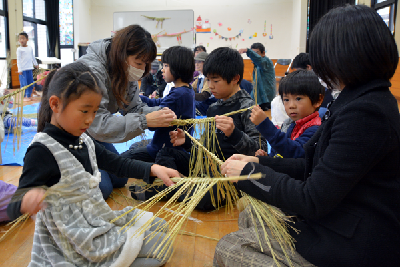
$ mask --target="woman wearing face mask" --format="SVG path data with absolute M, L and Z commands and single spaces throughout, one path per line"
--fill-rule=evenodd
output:
M 138 81 L 150 71 L 152 61 L 156 58 L 157 48 L 151 37 L 150 33 L 138 25 L 131 25 L 116 32 L 114 37 L 95 41 L 88 46 L 87 53 L 78 60 L 87 65 L 97 77 L 103 96 L 95 118 L 87 132 L 96 140 L 100 142 L 109 150 L 118 154 L 117 150 L 111 143 L 125 142 L 141 134 L 149 127 L 168 127 L 171 121 L 176 118 L 174 112 L 167 108 L 149 107 L 140 100 L 139 93 Z M 110 195 L 113 189 L 124 186 L 128 178 L 121 178 L 101 170 L 101 179 L 100 188 L 105 199 Z M 118 111 L 122 116 L 116 115 Z

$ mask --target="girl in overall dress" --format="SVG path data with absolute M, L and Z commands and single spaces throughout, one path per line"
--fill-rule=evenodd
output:
M 112 223 L 109 222 L 132 207 L 127 207 L 120 211 L 113 211 L 105 201 L 99 188 L 101 177 L 99 170 L 101 168 L 122 177 L 137 177 L 149 182 L 149 176 L 156 176 L 162 179 L 167 186 L 173 184 L 169 177 L 177 177 L 179 172 L 155 164 L 122 158 L 106 149 L 100 144 L 85 133 L 95 117 L 102 98 L 101 91 L 97 84 L 97 80 L 88 67 L 76 61 L 52 73 L 47 77 L 40 108 L 38 131 L 25 155 L 23 172 L 21 176 L 19 186 L 7 209 L 9 217 L 13 220 L 24 213 L 36 214 L 36 222 L 30 266 L 160 266 L 165 263 L 156 259 L 150 249 L 164 233 L 159 229 L 167 223 L 160 218 L 145 234 L 132 237 L 135 230 L 152 217 L 152 213 L 145 213 L 127 232 L 119 231 L 139 210 L 134 211 Z M 143 238 L 157 230 L 155 238 L 145 243 Z

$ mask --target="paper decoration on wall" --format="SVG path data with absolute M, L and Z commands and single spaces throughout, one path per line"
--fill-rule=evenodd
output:
M 237 43 L 235 48 L 237 48 L 238 47 L 238 43 Z
M 262 33 L 263 37 L 269 36 L 268 35 L 268 34 L 266 30 L 266 21 L 265 19 L 264 26 L 264 32 Z
M 242 41 L 245 41 L 245 39 L 242 39 Z
M 220 28 L 223 24 L 222 23 L 218 23 L 218 24 Z
M 252 39 L 254 37 L 250 36 L 249 39 Z
M 152 38 L 157 47 L 160 47 L 160 42 L 159 44 L 158 38 L 160 35 L 164 30 L 163 30 L 158 33 L 154 35 L 152 35 Z
M 209 43 L 207 43 L 207 47 L 209 47 Z
M 211 41 L 213 38 L 214 37 L 210 37 Z
M 235 40 L 237 38 L 238 40 L 241 35 L 241 33 L 239 33 L 235 36 L 227 37 L 225 37 L 216 32 L 215 31 L 215 36 L 219 36 L 219 39 L 225 39 L 226 42 L 229 38 L 230 42 L 231 40 Z
M 242 28 L 239 32 L 239 33 L 243 33 L 243 29 Z
M 253 36 L 253 37 L 257 37 L 257 31 Z
M 205 19 L 203 23 L 201 16 L 199 16 L 196 21 L 196 32 L 199 33 L 211 33 L 211 25 L 209 21 L 209 19 Z
M 231 31 L 231 28 L 229 27 L 226 29 L 229 31 Z
M 272 23 L 271 26 L 271 34 L 269 35 L 269 39 L 273 39 L 272 30 Z
M 250 25 L 252 23 L 251 19 L 248 19 L 247 23 L 248 22 Z
M 160 45 L 158 41 L 158 38 L 163 37 L 176 37 L 179 45 L 182 44 L 181 35 L 185 33 L 191 32 L 191 31 L 195 30 L 195 28 L 191 28 L 193 29 L 187 31 L 185 30 L 181 32 L 169 34 L 165 33 L 160 35 L 158 34 L 152 36 L 152 38 L 153 40 L 157 40 L 157 42 L 155 41 L 155 42 L 159 48 L 160 46 Z
M 161 22 L 161 30 L 163 27 L 163 21 L 171 18 L 157 17 L 152 17 L 144 15 L 142 15 L 140 16 L 147 17 L 145 18 L 155 21 L 153 20 L 157 21 L 156 27 L 157 29 L 160 22 Z
M 217 31 L 218 30 L 214 29 L 213 32 L 216 33 Z

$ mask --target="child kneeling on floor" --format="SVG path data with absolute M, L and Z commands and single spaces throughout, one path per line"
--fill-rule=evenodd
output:
M 157 259 L 150 248 L 165 234 L 157 227 L 161 225 L 165 226 L 166 222 L 160 219 L 146 233 L 132 237 L 133 233 L 151 217 L 153 213 L 145 213 L 127 232 L 119 231 L 140 210 L 135 210 L 112 223 L 109 222 L 133 207 L 127 207 L 120 211 L 113 211 L 106 203 L 99 188 L 101 177 L 99 168 L 116 174 L 121 177 L 138 177 L 148 180 L 150 175 L 160 177 L 167 186 L 173 184 L 169 177 L 177 177 L 179 172 L 159 165 L 123 158 L 109 151 L 84 133 L 90 126 L 94 119 L 102 97 L 97 80 L 88 67 L 81 63 L 72 63 L 51 74 L 46 79 L 39 115 L 38 131 L 25 155 L 23 171 L 19 182 L 19 186 L 7 209 L 9 217 L 13 220 L 25 213 L 36 214 L 36 222 L 30 266 L 162 266 L 165 262 Z M 153 232 L 158 231 L 150 242 L 144 243 L 144 238 Z
M 250 120 L 255 124 L 257 129 L 268 142 L 271 146 L 271 152 L 269 156 L 275 156 L 278 154 L 285 158 L 303 158 L 305 154 L 303 146 L 313 135 L 321 124 L 321 120 L 319 116 L 318 110 L 324 98 L 325 89 L 320 83 L 317 76 L 313 72 L 305 70 L 298 70 L 289 74 L 280 81 L 279 90 L 279 94 L 284 105 L 286 113 L 289 117 L 283 124 L 279 131 L 259 106 L 253 108 Z M 267 156 L 266 152 L 260 149 L 256 152 L 256 156 Z
M 246 91 L 240 89 L 240 83 L 243 77 L 243 69 L 244 71 L 243 59 L 237 51 L 226 47 L 222 47 L 214 50 L 206 59 L 203 68 L 204 74 L 207 78 L 208 84 L 212 93 L 218 101 L 210 106 L 207 111 L 207 117 L 215 117 L 216 129 L 216 155 L 219 159 L 224 160 L 236 153 L 241 153 L 247 155 L 253 155 L 259 148 L 266 149 L 267 145 L 265 139 L 261 137 L 255 126 L 250 120 L 250 110 L 232 115 L 228 117 L 223 115 L 227 113 L 252 107 L 254 105 L 254 101 Z M 176 169 L 183 175 L 188 176 L 190 171 L 190 155 L 187 151 L 191 151 L 192 142 L 181 129 L 170 132 L 171 140 L 172 144 L 176 147 L 184 147 L 186 151 L 165 147 L 161 149 L 156 158 L 156 163 L 171 168 Z M 215 208 L 212 203 L 212 198 L 209 191 L 199 203 L 196 208 L 203 210 L 211 210 Z M 215 185 L 213 189 L 214 198 L 217 199 L 217 186 Z M 213 146 L 205 141 L 205 147 Z M 210 131 L 213 130 L 210 123 Z M 183 200 L 184 196 L 183 194 L 180 199 Z M 220 205 L 224 204 L 223 200 Z

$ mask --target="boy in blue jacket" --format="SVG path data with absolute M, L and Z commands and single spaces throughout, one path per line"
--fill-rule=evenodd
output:
M 163 52 L 161 59 L 163 66 L 162 72 L 164 80 L 168 83 L 174 82 L 174 86 L 166 97 L 158 99 L 150 99 L 145 96 L 140 96 L 141 100 L 149 106 L 151 107 L 158 106 L 165 108 L 167 107 L 173 111 L 179 119 L 190 119 L 195 117 L 195 94 L 193 89 L 189 83 L 192 81 L 195 67 L 193 55 L 192 51 L 187 48 L 179 46 L 175 46 L 169 48 Z M 163 147 L 174 147 L 170 141 L 169 132 L 176 129 L 176 127 L 165 127 L 163 128 L 149 128 L 149 130 L 155 131 L 153 138 L 149 144 L 145 147 L 139 148 L 134 147 L 123 153 L 120 155 L 123 157 L 140 160 L 153 163 L 159 150 Z M 193 133 L 193 129 L 189 129 L 189 133 Z M 175 148 L 179 150 L 184 148 Z
M 280 81 L 279 92 L 283 102 L 285 110 L 289 117 L 283 124 L 281 130 L 277 129 L 264 112 L 259 106 L 253 108 L 250 120 L 255 124 L 257 129 L 268 142 L 271 146 L 271 152 L 268 156 L 275 156 L 278 154 L 285 158 L 302 158 L 305 154 L 303 146 L 313 135 L 316 131 L 321 122 L 318 111 L 324 97 L 325 89 L 320 83 L 317 76 L 313 72 L 305 70 L 297 70 L 288 75 Z M 268 155 L 262 150 L 258 150 L 255 154 L 258 156 Z

